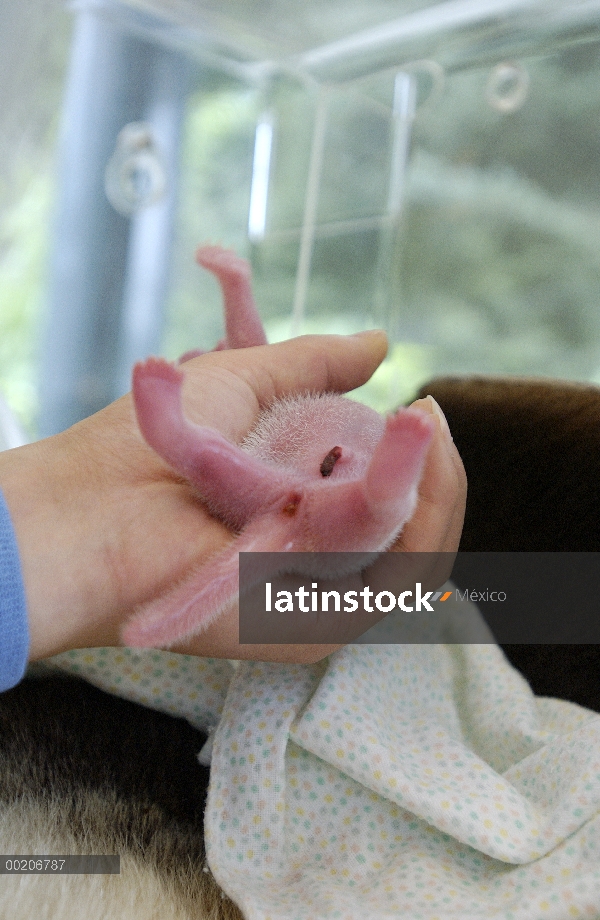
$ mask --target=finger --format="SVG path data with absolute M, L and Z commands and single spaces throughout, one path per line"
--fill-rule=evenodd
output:
M 455 552 L 458 547 L 464 519 L 467 485 L 463 464 L 452 440 L 445 418 L 431 396 L 414 402 L 413 406 L 433 414 L 438 420 L 438 427 L 429 450 L 419 489 L 419 497 L 416 512 L 407 524 L 393 548 L 395 551 L 414 552 Z
M 223 424 L 223 394 L 227 393 L 230 397 L 245 397 L 248 413 L 252 414 L 276 400 L 297 392 L 346 392 L 363 384 L 372 375 L 387 353 L 387 340 L 385 333 L 376 330 L 353 336 L 306 336 L 273 345 L 209 353 L 188 362 L 185 367 L 187 381 L 185 387 L 186 410 L 193 420 Z M 242 433 L 251 425 L 253 420 L 239 417 L 234 420 Z
M 346 392 L 359 386 L 366 382 L 387 354 L 387 338 L 382 330 L 374 330 L 351 336 L 305 336 L 276 344 L 256 355 L 256 364 L 249 368 L 250 377 L 262 404 L 269 404 L 276 398 L 281 398 L 301 389 L 313 392 Z
M 322 659 L 340 648 L 342 643 L 330 644 L 315 642 L 297 644 L 293 642 L 279 643 L 241 644 L 239 640 L 239 611 L 237 603 L 230 607 L 200 635 L 186 640 L 173 646 L 173 651 L 203 657 L 227 658 L 231 659 L 299 663 L 311 664 Z

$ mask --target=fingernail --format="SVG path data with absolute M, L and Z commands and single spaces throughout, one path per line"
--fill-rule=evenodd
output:
M 426 399 L 430 401 L 431 406 L 433 413 L 437 416 L 441 432 L 449 441 L 453 442 L 453 438 L 446 418 L 441 408 L 433 396 L 427 395 Z
M 369 330 L 365 330 L 351 334 L 351 337 L 363 337 L 376 335 L 380 336 L 382 335 L 386 335 L 385 331 L 380 329 L 371 329 Z

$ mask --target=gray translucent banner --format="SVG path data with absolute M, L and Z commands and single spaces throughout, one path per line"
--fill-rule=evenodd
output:
M 240 553 L 239 639 L 242 644 L 269 644 L 430 643 L 573 644 L 600 643 L 600 553 L 387 553 L 380 556 L 354 553 Z
M 120 855 L 2 855 L 0 859 L 0 874 L 14 875 L 37 874 L 57 875 L 78 874 L 120 874 Z

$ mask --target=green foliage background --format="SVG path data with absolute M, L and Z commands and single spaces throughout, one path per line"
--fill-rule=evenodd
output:
M 28 0 L 24 4 L 0 3 L 0 202 L 0 390 L 31 435 L 35 432 L 38 383 L 36 373 L 40 327 L 42 322 L 48 248 L 51 235 L 54 182 L 54 155 L 72 21 L 61 0 Z

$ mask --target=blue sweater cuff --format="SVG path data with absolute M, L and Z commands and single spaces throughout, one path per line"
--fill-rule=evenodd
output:
M 27 665 L 29 644 L 29 636 L 26 603 L 19 554 L 14 531 L 7 506 L 0 491 L 0 691 L 13 687 L 22 679 Z

